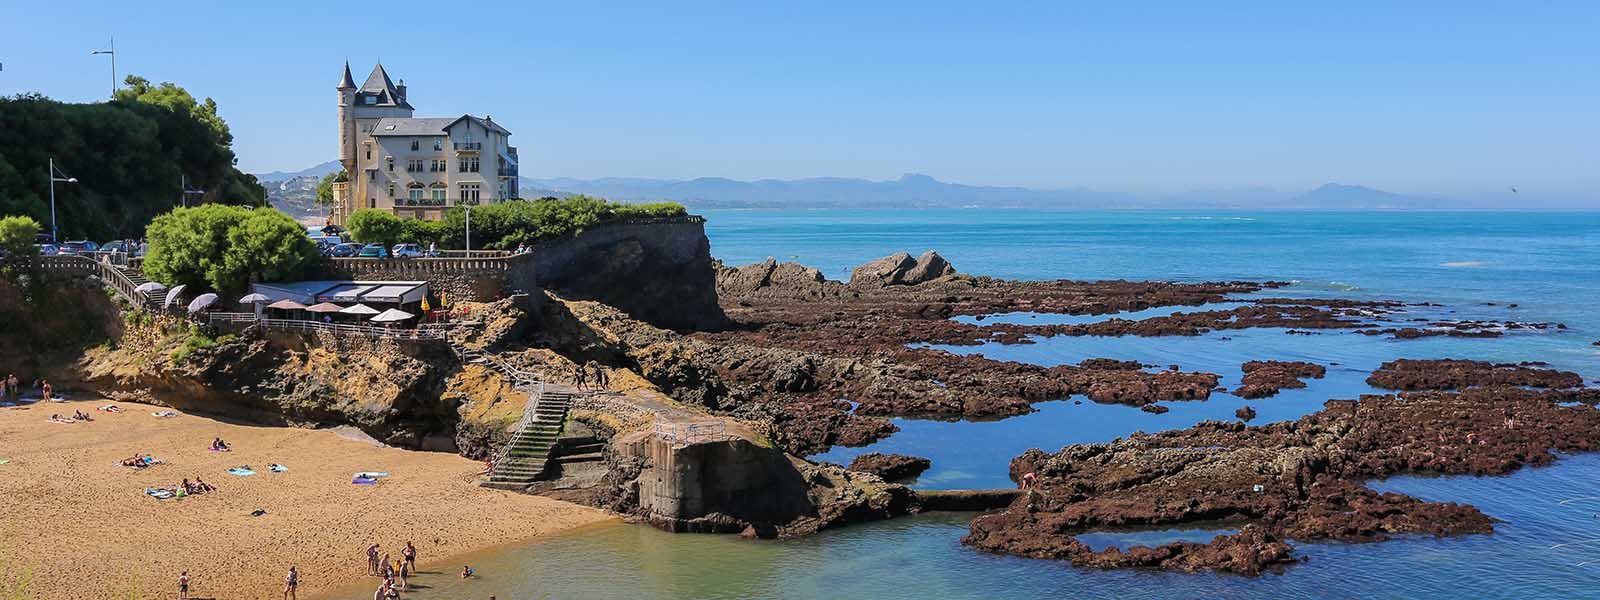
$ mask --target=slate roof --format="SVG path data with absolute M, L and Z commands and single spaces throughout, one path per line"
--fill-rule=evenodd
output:
M 459 119 L 453 118 L 405 118 L 390 117 L 381 119 L 375 124 L 371 136 L 443 136 L 447 127 Z

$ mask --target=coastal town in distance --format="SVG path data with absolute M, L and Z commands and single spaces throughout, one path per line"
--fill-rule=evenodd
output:
M 374 7 L 314 4 L 141 6 L 70 0 L 1 23 L 0 140 L 0 599 L 206 599 L 885 598 L 1582 598 L 1600 575 L 1600 184 L 1600 81 L 1576 76 L 1600 51 L 1600 6 L 1561 0 L 1511 13 L 1474 6 L 1151 5 L 888 3 L 871 5 L 569 6 L 491 2 L 466 17 L 410 0 Z

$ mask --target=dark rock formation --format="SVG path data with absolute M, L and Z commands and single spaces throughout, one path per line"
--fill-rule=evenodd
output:
M 956 273 L 955 268 L 935 252 L 929 250 L 916 259 L 912 259 L 909 254 L 902 252 L 866 263 L 856 268 L 852 273 L 849 285 L 853 288 L 882 288 L 892 286 L 914 286 Z
M 1137 433 L 1108 444 L 1074 444 L 1052 455 L 1033 449 L 1012 461 L 1013 480 L 1034 472 L 1036 484 L 1004 512 L 977 518 L 963 541 L 983 550 L 1069 560 L 1076 564 L 1112 567 L 1144 565 L 1187 570 L 1210 569 L 1249 574 L 1289 558 L 1283 537 L 1304 540 L 1377 541 L 1399 534 L 1454 535 L 1491 532 L 1493 520 L 1469 505 L 1427 502 L 1404 495 L 1372 491 L 1363 482 L 1408 473 L 1500 475 L 1524 466 L 1550 464 L 1559 454 L 1600 450 L 1600 410 L 1559 405 L 1584 395 L 1580 390 L 1537 391 L 1516 387 L 1493 387 L 1454 392 L 1425 392 L 1328 402 L 1323 410 L 1295 421 L 1252 427 L 1240 423 L 1204 422 L 1191 428 L 1154 434 Z M 1258 527 L 1202 545 L 1182 544 L 1117 553 L 1092 552 L 1071 536 L 1096 529 L 1127 527 L 1170 527 L 1201 522 L 1241 523 Z
M 1235 416 L 1240 419 L 1246 421 L 1252 420 L 1257 416 L 1257 412 L 1251 406 L 1243 406 L 1235 411 Z
M 1537 388 L 1574 388 L 1583 386 L 1582 377 L 1576 373 L 1548 369 L 1528 364 L 1500 364 L 1478 361 L 1452 359 L 1434 360 L 1418 360 L 1403 359 L 1385 363 L 1366 380 L 1375 387 L 1397 390 L 1446 390 L 1488 386 L 1517 386 Z
M 1319 379 L 1325 377 L 1326 369 L 1322 366 L 1302 361 L 1250 361 L 1243 364 L 1241 368 L 1244 374 L 1241 385 L 1233 391 L 1234 395 L 1251 399 L 1268 397 L 1276 394 L 1280 389 L 1287 388 L 1299 389 L 1307 387 L 1302 378 Z
M 571 239 L 540 244 L 533 253 L 538 284 L 567 298 L 598 301 L 617 308 L 643 321 L 671 329 L 717 329 L 729 324 L 719 306 L 716 291 L 717 271 L 701 224 L 692 221 L 658 224 L 619 224 L 598 226 Z
M 925 458 L 896 454 L 868 453 L 859 456 L 848 465 L 847 470 L 870 473 L 878 476 L 887 481 L 902 481 L 913 479 L 931 467 L 931 461 Z

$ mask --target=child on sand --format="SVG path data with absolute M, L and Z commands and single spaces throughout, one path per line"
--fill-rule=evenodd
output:
M 186 571 L 182 571 L 178 580 L 178 594 L 179 600 L 187 600 L 189 592 L 190 579 Z
M 285 580 L 285 587 L 283 593 L 283 598 L 293 600 L 297 600 L 298 572 L 297 567 L 292 565 L 287 574 Z

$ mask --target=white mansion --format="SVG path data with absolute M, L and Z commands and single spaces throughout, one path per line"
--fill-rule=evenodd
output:
M 379 63 L 359 88 L 354 85 L 347 62 L 338 89 L 340 160 L 350 181 L 334 185 L 334 206 L 329 220 L 342 225 L 350 214 L 364 207 L 391 210 L 396 216 L 438 220 L 449 206 L 489 203 L 518 197 L 517 149 L 509 145 L 510 132 L 487 117 L 414 118 L 403 78 L 397 86 Z

